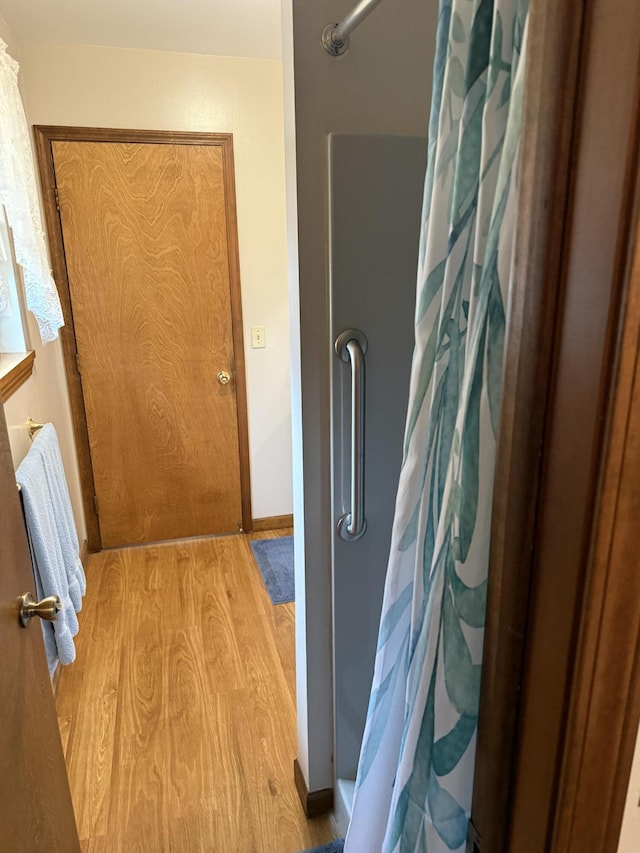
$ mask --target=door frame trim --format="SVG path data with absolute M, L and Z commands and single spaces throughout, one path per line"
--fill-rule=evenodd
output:
M 545 423 L 550 402 L 554 336 L 559 323 L 563 246 L 567 225 L 572 154 L 575 134 L 579 60 L 581 55 L 584 0 L 569 8 L 570 2 L 542 1 L 531 5 L 529 16 L 517 237 L 515 249 L 514 280 L 507 315 L 501 416 L 496 459 L 483 661 L 471 820 L 478 850 L 507 850 L 513 792 L 530 590 L 533 573 L 533 548 L 540 496 L 542 459 L 545 439 Z M 562 74 L 563 86 L 548 85 Z
M 102 544 L 98 517 L 94 501 L 95 489 L 91 460 L 86 414 L 76 356 L 77 350 L 73 315 L 60 216 L 56 199 L 52 143 L 56 141 L 200 145 L 218 146 L 222 149 L 227 227 L 227 240 L 237 414 L 242 518 L 242 531 L 251 532 L 252 523 L 247 398 L 235 183 L 233 134 L 38 125 L 34 125 L 35 143 L 54 278 L 58 287 L 65 324 L 61 331 L 61 338 L 79 466 L 83 505 L 87 528 L 87 540 L 90 553 L 101 550 Z
M 604 516 L 603 468 L 607 460 L 607 422 L 612 410 L 631 229 L 640 186 L 636 185 L 639 87 L 637 74 L 620 75 L 619 63 L 639 54 L 640 20 L 634 0 L 542 1 L 531 6 L 520 222 L 516 252 L 516 285 L 510 306 L 501 425 L 495 483 L 487 613 L 472 820 L 477 835 L 474 850 L 535 851 L 611 850 L 619 829 L 640 706 L 640 690 L 633 677 L 640 598 L 625 596 L 625 566 L 605 559 L 593 550 L 592 530 Z M 616 607 L 628 616 L 629 634 L 610 632 Z M 601 548 L 607 552 L 607 528 L 599 528 Z M 619 83 L 614 93 L 607 82 L 613 76 Z M 619 698 L 630 688 L 626 703 Z

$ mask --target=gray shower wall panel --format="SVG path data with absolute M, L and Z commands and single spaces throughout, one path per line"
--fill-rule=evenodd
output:
M 365 427 L 365 497 L 366 535 L 357 541 L 345 542 L 337 535 L 336 524 L 350 503 L 349 456 L 351 428 L 350 367 L 332 351 L 332 549 L 335 778 L 355 779 L 370 690 L 402 452 L 414 336 L 413 331 L 420 220 L 428 141 L 422 137 L 332 134 L 328 137 L 330 317 L 331 342 L 345 329 L 357 328 L 367 336 Z

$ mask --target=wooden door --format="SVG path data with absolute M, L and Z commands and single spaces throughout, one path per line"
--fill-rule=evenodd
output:
M 0 569 L 0 642 L 2 650 L 0 673 L 0 812 L 2 819 L 2 839 L 0 849 L 19 852 L 53 850 L 69 852 L 80 851 L 41 630 L 37 619 L 26 629 L 18 623 L 18 599 L 21 594 L 35 591 L 24 525 L 16 485 L 3 409 L 0 401 Z
M 230 158 L 230 136 L 221 144 L 54 140 L 51 147 L 77 353 L 101 541 L 104 547 L 237 531 L 247 527 L 247 484 L 242 482 L 241 444 L 246 449 L 246 424 L 239 423 L 238 389 L 244 394 L 241 321 L 232 311 L 232 288 L 238 285 Z M 233 308 L 240 313 L 239 298 Z

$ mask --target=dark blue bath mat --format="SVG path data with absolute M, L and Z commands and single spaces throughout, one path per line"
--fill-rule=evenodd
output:
M 294 555 L 293 536 L 270 539 L 252 541 L 251 546 L 266 588 L 271 600 L 274 605 L 286 603 L 294 601 Z
M 311 849 L 303 852 L 304 853 L 343 853 L 344 843 L 344 839 L 339 839 L 323 846 Z

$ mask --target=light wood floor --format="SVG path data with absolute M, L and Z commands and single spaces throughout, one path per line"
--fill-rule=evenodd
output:
M 249 536 L 234 536 L 109 551 L 90 557 L 87 573 L 88 587 L 76 642 L 77 662 L 63 669 L 58 686 L 57 707 L 82 850 L 158 853 L 165 851 L 215 851 L 219 853 L 291 853 L 329 841 L 333 836 L 328 818 L 306 821 L 292 781 L 295 752 L 294 605 L 271 605 L 250 553 Z

